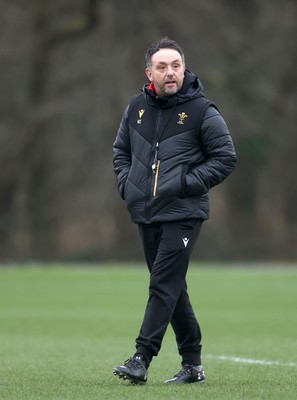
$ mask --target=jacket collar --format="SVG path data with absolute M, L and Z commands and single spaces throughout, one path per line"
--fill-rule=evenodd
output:
M 148 103 L 154 104 L 162 108 L 169 108 L 177 104 L 185 102 L 190 100 L 194 98 L 204 97 L 203 87 L 198 77 L 188 70 L 186 70 L 184 79 L 182 87 L 175 95 L 162 97 L 157 97 L 153 83 L 146 83 L 141 91 L 146 95 Z

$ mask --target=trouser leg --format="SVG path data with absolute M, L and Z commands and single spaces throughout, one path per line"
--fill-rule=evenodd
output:
M 201 365 L 201 342 L 202 336 L 199 324 L 195 316 L 187 291 L 186 285 L 182 290 L 178 300 L 173 314 L 171 320 L 171 324 L 175 333 L 179 353 L 182 357 L 182 364 L 188 364 Z
M 202 221 L 198 220 L 188 220 L 188 221 L 146 225 L 140 225 L 139 229 L 150 274 L 149 297 L 142 326 L 139 335 L 136 340 L 136 347 L 138 352 L 143 354 L 150 361 L 153 356 L 158 354 L 165 333 L 168 325 L 171 321 L 177 340 L 180 353 L 200 352 L 201 333 L 187 294 L 186 275 L 191 254 L 200 232 Z

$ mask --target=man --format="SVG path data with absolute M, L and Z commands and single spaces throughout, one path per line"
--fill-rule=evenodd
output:
M 205 99 L 202 85 L 196 76 L 186 69 L 183 50 L 176 42 L 165 37 L 153 43 L 148 49 L 146 55 L 146 74 L 149 80 L 139 95 L 134 96 L 125 111 L 113 146 L 114 156 L 114 168 L 120 195 L 126 202 L 132 221 L 138 225 L 147 265 L 150 272 L 149 295 L 142 325 L 136 341 L 136 353 L 122 365 L 114 367 L 114 374 L 133 383 L 145 383 L 147 379 L 147 371 L 154 355 L 157 356 L 169 322 L 174 330 L 179 353 L 182 359 L 182 369 L 172 378 L 164 382 L 178 384 L 205 382 L 205 375 L 201 362 L 201 331 L 190 302 L 187 290 L 186 277 L 190 256 L 198 238 L 203 221 L 207 219 L 209 214 L 208 192 L 214 186 L 222 182 L 232 171 L 236 163 L 236 156 L 232 140 L 225 122 L 214 104 Z

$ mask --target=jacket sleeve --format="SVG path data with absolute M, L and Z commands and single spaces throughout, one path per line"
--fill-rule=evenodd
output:
M 131 152 L 130 141 L 129 128 L 128 117 L 129 105 L 125 111 L 122 118 L 113 147 L 113 159 L 114 171 L 116 175 L 118 190 L 122 199 L 124 199 L 124 189 L 127 177 L 130 169 L 131 163 Z
M 186 191 L 188 195 L 202 195 L 207 193 L 211 188 L 220 183 L 233 171 L 237 161 L 235 150 L 232 139 L 227 126 L 223 118 L 217 110 L 211 105 L 206 111 L 202 122 L 200 136 L 200 143 L 202 147 L 205 158 L 204 162 L 190 169 L 185 177 Z

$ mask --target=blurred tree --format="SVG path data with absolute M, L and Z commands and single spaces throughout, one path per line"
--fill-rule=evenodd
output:
M 142 257 L 135 226 L 130 221 L 124 205 L 117 194 L 112 166 L 112 144 L 125 106 L 146 81 L 144 73 L 144 53 L 151 40 L 167 35 L 177 40 L 185 50 L 187 67 L 197 73 L 204 84 L 207 96 L 217 103 L 228 123 L 238 151 L 239 161 L 237 169 L 227 182 L 212 191 L 212 216 L 205 225 L 196 254 L 200 259 L 291 259 L 297 256 L 296 211 L 297 189 L 294 183 L 296 136 L 296 56 L 295 41 L 297 25 L 297 3 L 293 0 L 276 1 L 192 0 L 170 0 L 149 2 L 110 0 L 26 0 L 3 0 L 0 5 L 0 68 L 2 79 L 0 85 L 0 259 L 85 260 L 125 259 Z

